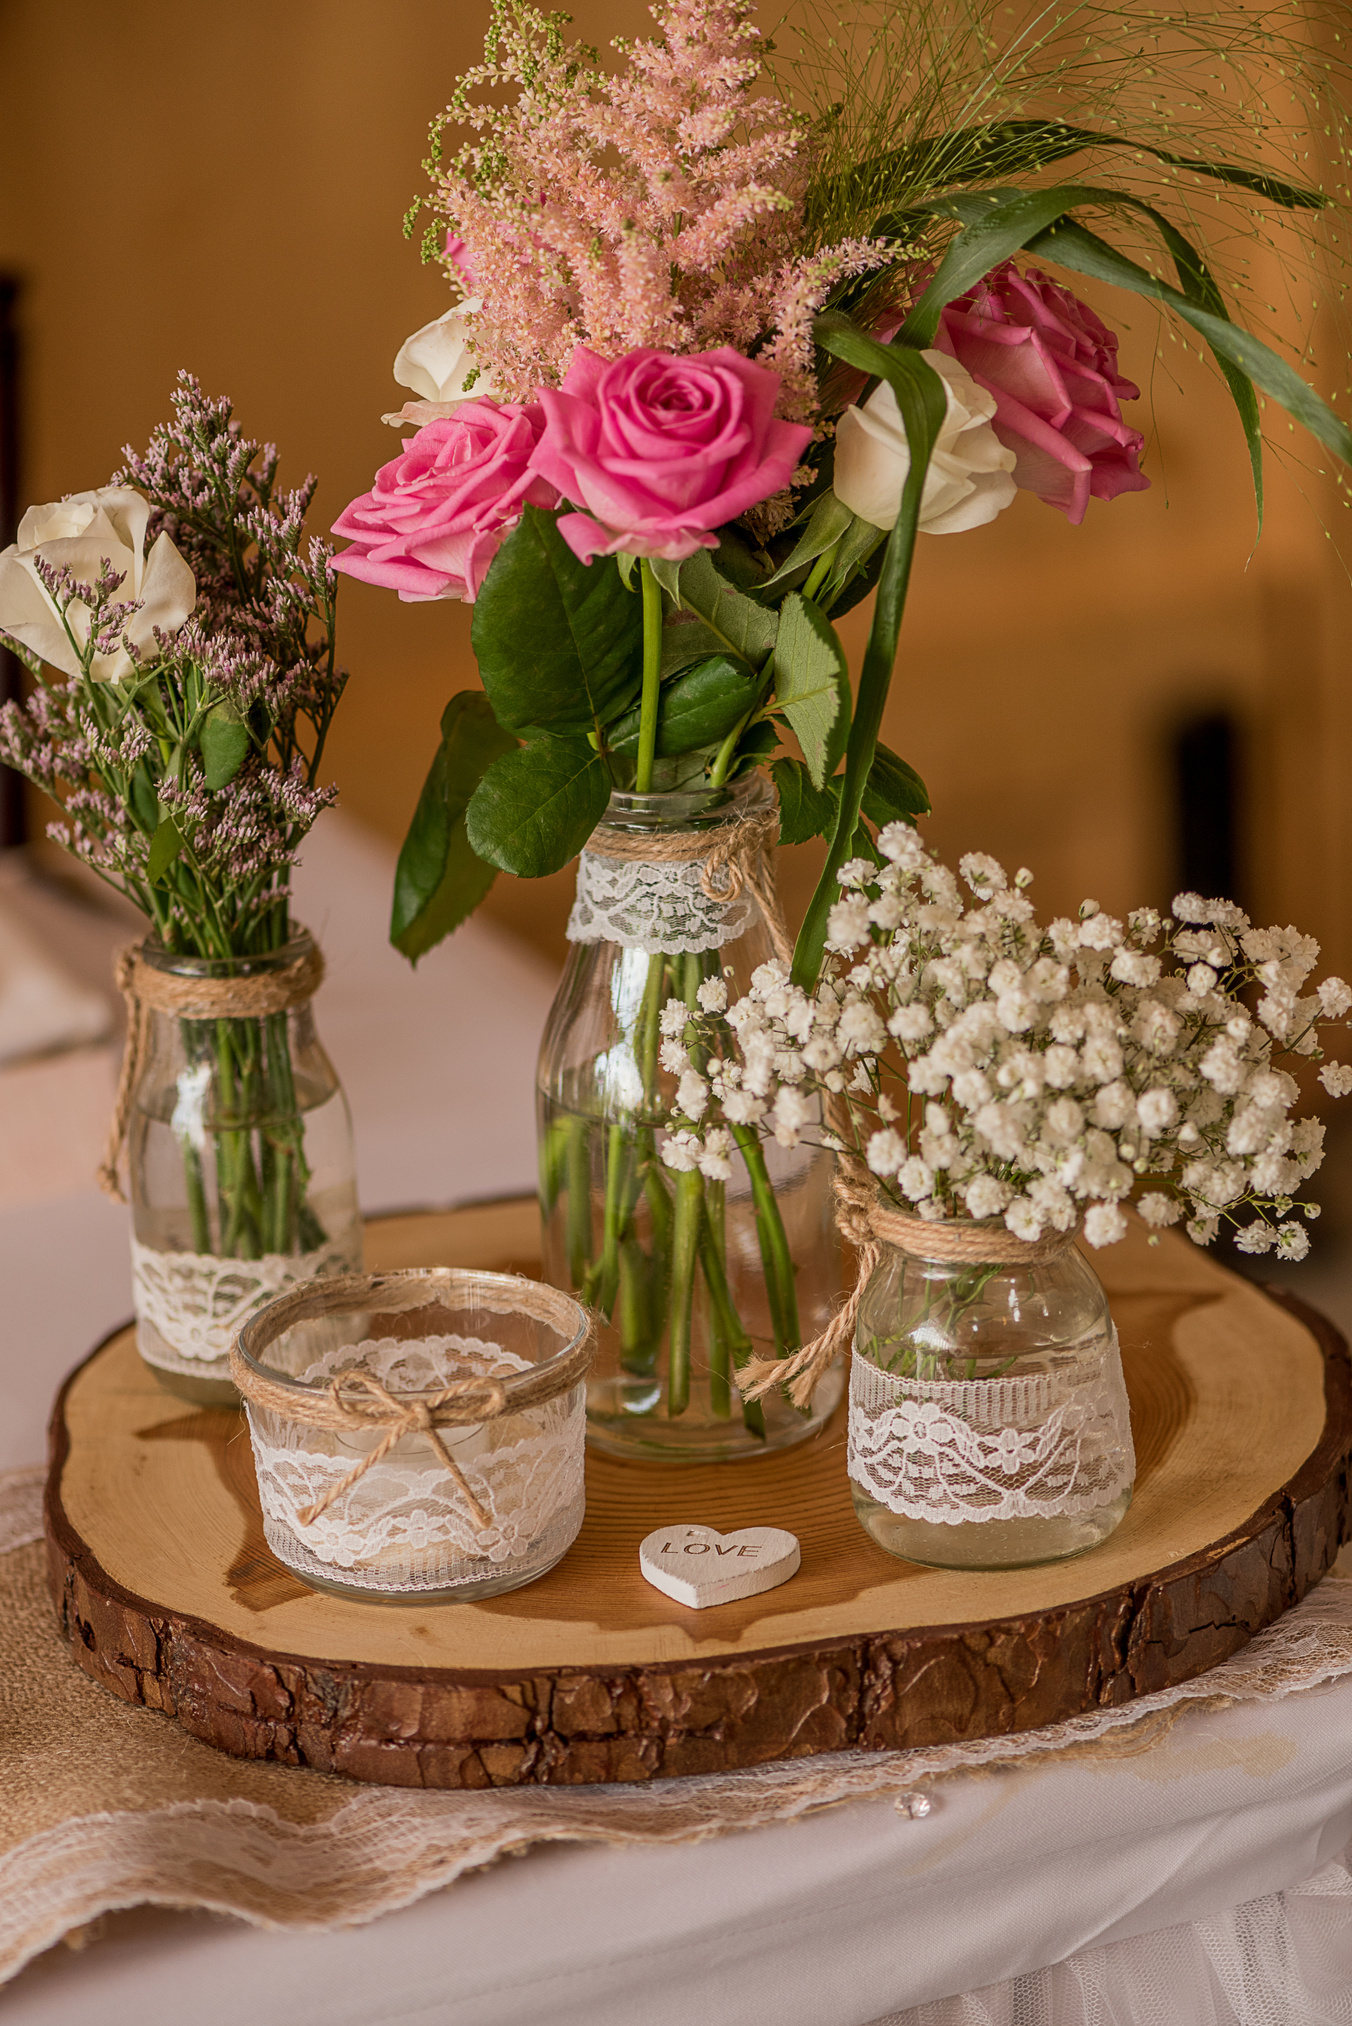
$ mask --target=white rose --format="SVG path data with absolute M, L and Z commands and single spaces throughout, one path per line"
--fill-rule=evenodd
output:
M 196 586 L 190 569 L 166 533 L 145 553 L 149 508 L 142 496 L 131 489 L 107 488 L 71 495 L 59 502 L 28 509 L 20 525 L 17 542 L 0 553 L 0 629 L 67 676 L 79 675 L 82 664 L 70 634 L 83 649 L 89 637 L 89 612 L 83 603 L 72 601 L 63 620 L 35 570 L 38 557 L 56 569 L 69 568 L 77 582 L 92 586 L 106 563 L 123 576 L 116 603 L 141 602 L 123 630 L 139 649 L 153 652 L 155 628 L 166 635 L 178 631 L 195 607 Z M 112 654 L 95 654 L 90 672 L 95 680 L 117 680 L 132 673 L 132 659 L 121 645 Z
M 919 525 L 922 531 L 939 534 L 962 531 L 991 521 L 1015 498 L 1014 452 L 1001 446 L 991 426 L 997 403 L 954 358 L 930 349 L 920 355 L 944 379 L 948 409 L 926 475 Z M 879 528 L 891 529 L 898 514 L 902 489 L 910 468 L 910 451 L 905 426 L 890 383 L 882 381 L 864 406 L 847 408 L 837 424 L 834 481 L 835 494 L 848 509 Z
M 385 415 L 382 420 L 393 427 L 422 426 L 434 419 L 450 415 L 461 402 L 492 394 L 492 370 L 480 367 L 471 387 L 464 385 L 478 363 L 470 344 L 464 318 L 482 307 L 482 298 L 469 298 L 413 334 L 400 349 L 393 366 L 394 379 L 420 397 L 396 413 Z

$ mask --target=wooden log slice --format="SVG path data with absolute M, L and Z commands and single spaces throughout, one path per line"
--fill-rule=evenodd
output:
M 1352 1403 L 1346 1347 L 1332 1327 L 1296 1303 L 1275 1301 L 1172 1235 L 1148 1248 L 1143 1230 L 1096 1259 L 1119 1326 L 1140 1468 L 1129 1516 L 1105 1545 L 1077 1561 L 1006 1573 L 945 1573 L 887 1557 L 858 1527 L 847 1492 L 843 1411 L 810 1443 L 786 1455 L 724 1466 L 630 1464 L 589 1455 L 587 1520 L 564 1562 L 531 1587 L 478 1603 L 385 1607 L 308 1591 L 264 1545 L 247 1429 L 238 1413 L 195 1408 L 160 1391 L 125 1329 L 109 1339 L 69 1379 L 54 1410 L 47 1522 L 53 1592 L 73 1655 L 92 1678 L 230 1753 L 328 1769 L 362 1780 L 437 1787 L 634 1780 L 705 1772 L 849 1747 L 902 1747 L 1025 1730 L 1185 1681 L 1228 1656 L 1300 1598 L 1333 1562 L 1348 1520 Z M 667 1599 L 640 1579 L 637 1546 L 654 1527 L 682 1523 L 785 1526 L 801 1539 L 802 1573 L 778 1590 L 697 1613 Z M 531 1200 L 380 1220 L 367 1231 L 371 1265 L 474 1264 L 530 1270 L 538 1238 Z

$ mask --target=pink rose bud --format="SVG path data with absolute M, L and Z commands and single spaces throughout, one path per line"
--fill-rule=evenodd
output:
M 643 347 L 610 364 L 580 345 L 574 352 L 561 390 L 542 390 L 539 398 L 547 419 L 533 465 L 580 512 L 560 517 L 559 528 L 581 560 L 620 552 L 679 560 L 717 544 L 714 530 L 786 486 L 813 432 L 773 417 L 781 377 L 728 347 L 682 356 Z
M 381 468 L 370 491 L 350 503 L 332 529 L 353 545 L 335 558 L 334 567 L 355 578 L 396 589 L 404 602 L 440 599 L 474 601 L 497 550 L 528 504 L 552 509 L 559 494 L 530 464 L 544 420 L 539 408 L 484 400 L 464 402 L 452 418 L 433 420 L 406 442 L 400 455 Z
M 1082 522 L 1090 496 L 1110 500 L 1121 492 L 1147 489 L 1151 481 L 1137 468 L 1144 436 L 1123 422 L 1118 401 L 1139 398 L 1139 389 L 1120 375 L 1117 366 L 1118 339 L 1087 306 L 1042 272 L 1021 273 L 1007 261 L 943 311 L 935 348 L 953 355 L 997 402 L 993 426 L 998 439 L 1015 453 L 1014 482 L 1062 510 L 1073 524 Z

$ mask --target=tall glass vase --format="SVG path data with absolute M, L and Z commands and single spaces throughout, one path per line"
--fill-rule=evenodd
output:
M 350 1117 L 341 1086 L 317 1037 L 309 997 L 276 1010 L 202 1017 L 202 1005 L 244 991 L 300 974 L 314 947 L 302 931 L 275 953 L 223 961 L 171 954 L 150 941 L 139 951 L 141 1052 L 127 1126 L 132 1220 L 133 1286 L 140 1352 L 168 1390 L 205 1404 L 231 1404 L 237 1397 L 227 1371 L 231 1338 L 245 1318 L 291 1282 L 360 1269 L 362 1250 Z
M 831 1315 L 841 1276 L 832 1210 L 830 1153 L 804 1143 L 790 1150 L 762 1143 L 754 1127 L 737 1128 L 729 1178 L 711 1178 L 696 1167 L 673 1170 L 661 1158 L 677 1076 L 662 1065 L 663 1011 L 673 999 L 695 1009 L 700 985 L 722 977 L 734 999 L 774 951 L 766 919 L 748 881 L 708 876 L 709 853 L 729 841 L 729 827 L 766 813 L 770 791 L 757 776 L 733 789 L 612 796 L 605 821 L 582 856 L 569 934 L 573 947 L 545 1032 L 538 1065 L 537 1094 L 545 1275 L 599 1312 L 600 1344 L 588 1388 L 589 1440 L 618 1455 L 698 1460 L 749 1458 L 808 1438 L 840 1398 L 843 1380 L 829 1372 L 810 1411 L 798 1412 L 776 1392 L 757 1403 L 741 1402 L 736 1373 L 750 1356 L 783 1356 L 816 1334 Z

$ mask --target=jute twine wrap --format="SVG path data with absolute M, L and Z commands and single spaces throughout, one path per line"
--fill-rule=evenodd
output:
M 438 1432 L 439 1428 L 473 1426 L 540 1405 L 572 1389 L 585 1378 L 596 1348 L 590 1312 L 562 1291 L 521 1277 L 450 1268 L 412 1269 L 377 1275 L 351 1274 L 298 1283 L 245 1322 L 230 1350 L 230 1374 L 243 1399 L 288 1421 L 334 1433 L 384 1429 L 380 1442 L 319 1500 L 297 1512 L 299 1523 L 310 1525 L 388 1455 L 404 1435 L 425 1434 L 480 1530 L 492 1523 Z M 557 1331 L 567 1348 L 533 1369 L 501 1379 L 474 1377 L 453 1380 L 437 1392 L 414 1396 L 393 1394 L 372 1374 L 354 1369 L 337 1375 L 327 1388 L 310 1389 L 260 1370 L 268 1346 L 297 1322 L 363 1311 L 399 1314 L 438 1302 L 500 1314 L 523 1313 Z
M 1075 1240 L 1076 1232 L 1057 1232 L 1035 1241 L 1021 1240 L 1003 1226 L 960 1220 L 929 1221 L 894 1209 L 879 1200 L 875 1178 L 858 1156 L 846 1149 L 839 1152 L 834 1184 L 839 1232 L 857 1251 L 857 1276 L 844 1306 L 819 1336 L 785 1359 L 750 1359 L 739 1371 L 738 1384 L 743 1399 L 756 1400 L 777 1386 L 786 1386 L 794 1406 L 807 1408 L 818 1383 L 836 1356 L 852 1344 L 862 1295 L 886 1245 L 893 1246 L 916 1258 L 960 1266 L 988 1264 L 1030 1266 L 1045 1264 L 1063 1254 Z M 830 1121 L 839 1128 L 839 1115 Z
M 142 942 L 126 946 L 115 959 L 114 978 L 126 1004 L 127 1028 L 123 1058 L 103 1157 L 96 1172 L 100 1189 L 119 1202 L 126 1202 L 117 1171 L 128 1124 L 132 1100 L 146 1057 L 150 1012 L 159 1011 L 184 1019 L 257 1018 L 287 1011 L 310 1001 L 325 975 L 322 954 L 312 943 L 289 965 L 256 974 L 222 978 L 198 977 L 160 970 L 144 959 Z
M 793 947 L 778 895 L 772 854 L 779 835 L 778 809 L 753 809 L 714 829 L 665 832 L 620 829 L 601 823 L 593 833 L 586 847 L 590 854 L 611 860 L 652 863 L 689 863 L 703 859 L 699 885 L 707 899 L 728 906 L 747 890 L 756 902 L 765 921 L 775 956 L 787 965 L 792 961 Z

